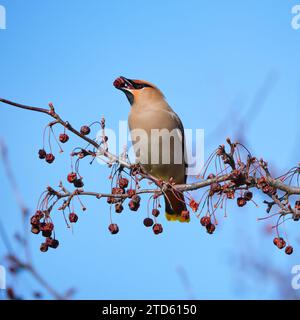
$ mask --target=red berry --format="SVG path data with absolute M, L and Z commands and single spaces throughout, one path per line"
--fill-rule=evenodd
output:
M 277 246 L 279 239 L 278 237 L 275 237 L 273 240 L 274 245 Z
M 54 162 L 55 158 L 55 156 L 51 153 L 49 154 L 47 154 L 45 158 L 46 162 L 50 164 Z
M 46 243 L 42 243 L 40 247 L 40 251 L 43 252 L 47 252 L 48 250 L 48 245 Z
M 77 178 L 77 174 L 74 172 L 72 172 L 68 174 L 67 179 L 69 183 L 74 183 Z
M 107 203 L 109 204 L 116 203 L 118 200 L 116 198 L 112 197 L 107 197 Z
M 209 216 L 205 216 L 201 218 L 200 221 L 200 222 L 202 226 L 206 226 L 210 224 L 211 222 L 211 220 Z
M 131 198 L 136 194 L 136 191 L 134 189 L 130 189 L 128 190 L 127 191 L 128 197 Z
M 153 209 L 152 211 L 152 215 L 155 217 L 158 217 L 160 213 L 161 212 L 157 209 Z
M 31 225 L 36 226 L 38 226 L 40 224 L 40 220 L 38 216 L 35 215 L 31 217 L 30 221 Z
M 43 230 L 42 232 L 42 236 L 46 238 L 49 237 L 51 237 L 52 233 L 52 231 L 47 230 Z
M 59 139 L 61 143 L 65 143 L 69 140 L 69 136 L 66 134 L 64 133 L 59 135 Z
M 59 241 L 55 239 L 51 238 L 47 238 L 45 242 L 48 246 L 49 247 L 55 249 L 59 246 Z
M 44 149 L 40 149 L 38 153 L 40 159 L 45 159 L 46 157 L 46 151 Z
M 284 239 L 282 238 L 278 238 L 277 245 L 277 246 L 279 249 L 283 249 L 286 245 L 286 243 Z
M 124 209 L 122 204 L 121 203 L 117 203 L 115 206 L 115 212 L 117 213 L 121 213 L 123 210 Z
M 154 223 L 152 219 L 150 218 L 145 218 L 143 222 L 146 227 L 151 227 L 153 224 Z
M 163 232 L 163 228 L 161 224 L 156 223 L 156 224 L 153 225 L 153 230 L 154 234 L 158 235 L 159 234 Z
M 44 231 L 53 231 L 54 227 L 53 223 L 49 222 L 45 223 L 41 223 L 41 230 Z
M 206 229 L 209 234 L 213 234 L 215 230 L 215 225 L 211 223 L 207 225 L 206 228 Z
M 114 87 L 118 88 L 118 89 L 125 85 L 125 80 L 123 80 L 123 79 L 119 77 L 119 78 L 116 79 L 113 83 Z
M 47 223 L 41 223 L 40 225 L 40 229 L 42 232 L 43 237 L 50 237 L 54 228 L 54 227 L 53 223 L 49 222 Z
M 184 221 L 188 221 L 190 218 L 190 214 L 188 210 L 183 210 L 181 213 L 181 219 Z
M 112 188 L 112 194 L 123 194 L 124 192 L 125 191 L 121 188 L 120 188 L 114 187 L 116 188 Z
M 74 187 L 77 188 L 82 188 L 84 185 L 83 181 L 81 180 L 83 179 L 75 179 L 73 183 Z
M 113 234 L 117 234 L 119 232 L 119 228 L 117 224 L 110 224 L 108 228 L 112 235 Z
M 195 212 L 198 210 L 199 204 L 199 203 L 192 199 L 189 204 L 189 205 L 194 213 Z
M 33 234 L 39 234 L 40 233 L 40 229 L 39 226 L 32 226 L 31 231 Z
M 250 191 L 245 191 L 245 192 L 243 196 L 246 201 L 250 201 L 253 197 L 253 193 Z
M 89 126 L 84 125 L 84 126 L 81 127 L 80 132 L 82 135 L 88 135 L 89 134 L 91 130 L 90 130 Z
M 237 198 L 237 205 L 240 207 L 242 207 L 246 205 L 247 203 L 246 199 L 242 197 L 238 197 L 240 198 Z
M 44 217 L 44 213 L 40 210 L 38 210 L 35 212 L 35 216 L 39 218 L 37 219 L 42 219 Z
M 232 190 L 228 190 L 227 194 L 226 194 L 228 199 L 234 199 L 234 191 Z
M 78 221 L 78 217 L 76 213 L 70 213 L 69 216 L 69 221 L 72 223 L 76 223 Z
M 288 246 L 285 248 L 285 252 L 287 255 L 291 255 L 293 252 L 293 247 L 292 246 Z
M 129 182 L 127 178 L 120 178 L 119 180 L 119 184 L 120 188 L 124 189 L 128 186 Z
M 132 198 L 132 202 L 133 201 L 138 204 L 140 203 L 141 199 L 142 198 L 138 195 L 134 195 Z
M 132 211 L 136 211 L 138 210 L 140 205 L 133 200 L 129 200 L 131 201 L 127 204 L 129 205 L 129 209 Z

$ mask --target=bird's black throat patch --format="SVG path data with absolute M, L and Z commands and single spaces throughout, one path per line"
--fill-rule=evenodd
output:
M 134 101 L 134 95 L 130 92 L 126 90 L 122 90 L 125 94 L 130 104 L 132 105 Z

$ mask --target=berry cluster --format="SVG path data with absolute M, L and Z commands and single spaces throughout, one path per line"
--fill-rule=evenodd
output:
M 38 234 L 41 232 L 43 237 L 45 238 L 45 242 L 41 243 L 40 250 L 43 252 L 47 252 L 49 247 L 50 248 L 56 249 L 59 245 L 59 241 L 55 237 L 53 238 L 52 239 L 52 235 L 54 232 L 54 224 L 52 223 L 47 211 L 44 212 L 40 210 L 37 210 L 35 214 L 31 217 L 30 221 L 31 225 L 31 232 L 34 234 Z
M 211 221 L 211 218 L 208 216 L 203 216 L 200 220 L 201 225 L 206 228 L 207 233 L 212 234 L 213 234 L 216 228 L 215 223 L 214 225 Z
M 141 201 L 141 197 L 137 194 L 137 190 L 139 187 L 139 179 L 138 175 L 137 168 L 132 169 L 135 171 L 128 174 L 130 180 L 122 175 L 122 171 L 119 167 L 116 171 L 111 174 L 112 177 L 116 176 L 115 188 L 114 186 L 111 191 L 111 196 L 107 197 L 107 203 L 114 206 L 116 213 L 120 214 L 124 209 L 123 205 L 125 200 L 129 199 L 128 203 L 128 207 L 131 211 L 135 212 L 139 210 Z M 145 227 L 152 227 L 153 232 L 157 235 L 163 232 L 163 228 L 161 224 L 156 223 L 156 219 L 160 214 L 158 207 L 160 207 L 157 196 L 153 196 L 153 201 L 152 218 L 148 216 L 143 222 Z M 119 232 L 119 228 L 117 224 L 111 223 L 108 228 L 111 234 L 116 234 Z M 132 186 L 133 182 L 135 185 L 134 189 Z
M 275 237 L 273 240 L 274 245 L 279 249 L 280 249 L 280 250 L 285 248 L 285 252 L 287 255 L 291 255 L 293 252 L 293 247 L 289 245 L 287 247 L 286 245 L 286 241 L 281 237 Z
M 110 155 L 108 151 L 108 138 L 105 133 L 105 120 L 101 118 L 100 122 L 82 126 L 78 132 L 67 123 L 57 120 L 49 124 L 44 131 L 44 141 L 46 129 L 49 128 L 49 153 L 46 152 L 44 146 L 39 152 L 39 157 L 50 164 L 56 159 L 52 152 L 50 137 L 53 135 L 62 153 L 60 143 L 64 144 L 69 141 L 69 136 L 65 133 L 68 128 L 90 144 L 84 148 L 75 148 L 71 154 L 71 159 L 76 158 L 75 165 L 71 161 L 71 170 L 67 177 L 67 181 L 74 186 L 75 191 L 70 192 L 62 186 L 60 191 L 55 191 L 50 188 L 43 201 L 43 218 L 32 217 L 32 233 L 41 233 L 47 238 L 40 250 L 45 251 L 50 247 L 55 247 L 55 239 L 51 238 L 53 230 L 53 223 L 49 222 L 51 209 L 59 200 L 64 199 L 63 205 L 59 209 L 63 211 L 68 208 L 69 212 L 69 223 L 75 223 L 79 220 L 77 214 L 70 207 L 76 197 L 79 201 L 84 211 L 85 209 L 80 199 L 80 195 L 87 194 L 102 198 L 102 194 L 92 193 L 85 193 L 83 179 L 79 172 L 79 165 L 81 160 L 92 156 L 91 164 L 99 154 L 95 146 L 101 147 L 101 155 L 110 160 L 106 163 L 113 168 L 110 177 L 112 186 L 111 193 L 107 196 L 107 202 L 110 206 L 110 218 L 111 222 L 108 229 L 111 234 L 118 234 L 119 226 L 112 222 L 112 207 L 116 213 L 121 214 L 124 210 L 124 202 L 128 199 L 128 209 L 136 213 L 140 209 L 141 203 L 140 190 L 140 183 L 144 178 L 155 184 L 159 188 L 152 192 L 148 202 L 148 215 L 143 222 L 147 228 L 151 227 L 155 235 L 164 232 L 161 224 L 157 222 L 160 212 L 160 206 L 159 199 L 166 194 L 166 190 L 172 191 L 175 195 L 189 190 L 178 189 L 172 178 L 168 181 L 161 181 L 149 175 L 138 165 L 121 165 L 122 161 L 128 163 L 128 156 L 126 151 L 119 158 L 124 159 L 120 162 L 116 157 Z M 218 224 L 216 213 L 217 209 L 224 209 L 227 217 L 227 202 L 236 198 L 237 207 L 244 207 L 250 202 L 257 206 L 253 199 L 252 187 L 262 191 L 262 193 L 271 198 L 271 202 L 265 201 L 267 205 L 267 212 L 270 213 L 273 207 L 279 208 L 278 212 L 270 216 L 280 215 L 275 227 L 278 235 L 278 228 L 291 213 L 293 220 L 300 220 L 300 200 L 296 201 L 294 208 L 290 205 L 288 192 L 281 195 L 274 183 L 269 172 L 267 163 L 252 156 L 246 147 L 237 142 L 233 144 L 228 137 L 229 152 L 224 145 L 220 145 L 209 158 L 199 176 L 201 185 L 201 180 L 208 182 L 202 186 L 209 187 L 198 202 L 189 193 L 187 204 L 200 220 L 200 224 L 204 227 L 209 234 L 213 234 Z M 91 132 L 91 125 L 99 123 L 102 130 L 101 141 L 96 143 L 87 137 Z M 279 179 L 283 182 L 289 178 L 299 177 L 300 169 L 298 167 L 291 170 Z M 286 247 L 286 253 L 291 254 L 294 250 L 278 237 L 274 241 L 279 249 Z M 52 127 L 59 122 L 64 125 L 65 131 L 56 138 Z M 187 209 L 180 213 L 179 221 L 190 221 L 190 213 Z M 205 174 L 213 162 L 214 173 Z M 57 119 L 53 106 L 51 107 L 52 116 Z M 56 200 L 48 205 L 48 200 L 56 196 Z M 149 204 L 152 200 L 153 208 L 149 210 Z M 92 151 L 88 149 L 91 144 L 93 146 Z

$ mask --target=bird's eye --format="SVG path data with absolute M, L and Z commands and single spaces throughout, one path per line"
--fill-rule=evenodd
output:
M 137 89 L 141 89 L 145 86 L 142 84 L 138 83 L 134 83 L 134 88 Z
M 147 87 L 151 87 L 149 84 L 145 83 L 133 83 L 134 88 L 138 90 L 139 89 L 141 89 Z

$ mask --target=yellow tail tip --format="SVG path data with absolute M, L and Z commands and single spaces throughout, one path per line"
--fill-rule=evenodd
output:
M 190 222 L 190 218 L 186 219 L 183 218 L 179 215 L 174 214 L 170 214 L 166 212 L 165 215 L 166 215 L 166 219 L 169 221 L 178 221 L 183 223 L 186 222 L 186 223 Z

